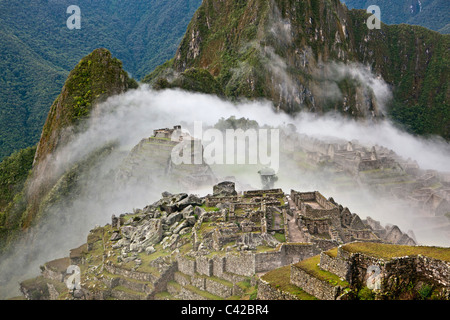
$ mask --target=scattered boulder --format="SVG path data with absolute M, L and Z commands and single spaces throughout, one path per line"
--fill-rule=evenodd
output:
M 152 253 L 156 252 L 156 249 L 152 246 L 148 246 L 145 250 L 145 251 L 147 254 L 148 255 L 152 254 Z
M 122 238 L 119 232 L 115 232 L 111 235 L 110 240 L 111 241 L 117 241 L 121 239 Z
M 166 219 L 165 223 L 168 225 L 172 225 L 176 222 L 178 222 L 183 218 L 183 214 L 180 212 L 173 212 L 175 213 L 171 213 Z
M 218 197 L 232 196 L 236 196 L 237 194 L 236 190 L 235 189 L 235 183 L 230 181 L 225 181 L 213 186 L 213 196 Z
M 173 195 L 169 192 L 165 191 L 162 193 L 162 197 L 165 198 L 170 197 Z

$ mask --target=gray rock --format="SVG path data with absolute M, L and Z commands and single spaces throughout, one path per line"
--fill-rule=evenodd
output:
M 177 233 L 181 236 L 188 233 L 193 229 L 189 227 L 184 227 L 186 228 L 181 229 L 179 233 Z
M 162 193 L 162 197 L 167 198 L 165 197 L 170 197 L 173 195 L 169 192 L 165 191 Z
M 111 235 L 110 240 L 111 241 L 117 241 L 121 239 L 122 238 L 119 232 L 115 232 Z
M 114 215 L 112 215 L 111 222 L 112 220 L 111 224 L 112 228 L 118 228 L 119 226 L 119 218 Z
M 130 239 L 133 233 L 135 232 L 136 228 L 137 227 L 129 226 L 123 226 L 121 229 L 122 234 L 125 238 Z
M 235 189 L 235 183 L 230 181 L 225 181 L 213 186 L 213 196 L 219 197 L 222 196 L 233 196 L 237 195 L 237 193 Z
M 194 213 L 194 208 L 191 204 L 189 205 L 181 211 L 182 214 L 184 219 L 186 219 L 188 217 L 193 215 Z
M 176 222 L 170 226 L 169 231 L 170 232 L 174 233 L 174 231 L 177 227 L 179 224 L 180 223 Z
M 188 216 L 188 218 L 187 216 L 185 220 L 188 224 L 188 226 L 194 226 L 196 222 L 196 220 L 194 216 Z
M 131 243 L 130 246 L 130 251 L 138 251 L 140 247 L 139 244 L 135 243 Z
M 187 197 L 176 203 L 178 210 L 182 210 L 187 207 L 191 205 L 192 206 L 200 206 L 203 204 L 203 200 L 192 194 Z
M 156 249 L 152 246 L 150 246 L 146 248 L 145 251 L 147 254 L 148 255 L 152 254 L 152 253 L 156 252 Z
M 176 226 L 176 228 L 174 228 L 173 233 L 175 234 L 179 233 L 182 229 L 188 227 L 189 223 L 185 220 L 183 221 Z
M 199 219 L 204 213 L 205 215 L 206 211 L 205 209 L 200 207 L 196 207 L 194 210 L 194 215 L 198 215 L 197 216 Z
M 177 240 L 178 242 L 179 236 L 178 234 L 173 234 L 172 236 L 168 237 L 163 240 L 162 245 L 163 249 L 167 249 L 168 248 L 173 249 L 177 246 L 176 245 Z
M 174 212 L 169 215 L 166 220 L 166 224 L 171 225 L 175 223 L 175 222 L 179 222 L 183 217 L 182 213 L 178 212 Z

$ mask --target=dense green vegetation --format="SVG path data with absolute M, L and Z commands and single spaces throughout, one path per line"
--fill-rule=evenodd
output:
M 391 24 L 400 24 L 402 23 L 414 25 L 420 25 L 433 30 L 443 33 L 450 33 L 450 23 L 448 19 L 448 13 L 450 10 L 450 2 L 446 0 L 398 0 L 394 1 L 390 0 L 342 0 L 340 1 L 346 4 L 348 8 L 365 9 L 372 5 L 376 5 L 380 7 L 381 11 L 381 19 L 384 23 Z
M 36 147 L 30 147 L 14 153 L 0 162 L 0 212 L 13 199 L 15 195 L 21 191 L 23 187 L 32 165 L 36 149 Z M 1 218 L 0 219 L 0 225 L 2 225 Z
M 81 30 L 69 30 L 65 24 L 70 15 L 66 13 L 67 8 L 75 3 L 68 0 L 53 1 L 41 0 L 28 1 L 10 0 L 0 0 L 0 124 L 0 160 L 14 151 L 33 145 L 38 141 L 50 106 L 57 96 L 69 73 L 82 58 L 97 48 L 104 47 L 110 50 L 114 56 L 123 61 L 124 67 L 135 79 L 139 79 L 151 71 L 157 66 L 173 56 L 189 21 L 202 0 L 174 0 L 170 1 L 152 0 L 147 1 L 119 0 L 100 1 L 80 0 L 76 2 L 81 11 Z

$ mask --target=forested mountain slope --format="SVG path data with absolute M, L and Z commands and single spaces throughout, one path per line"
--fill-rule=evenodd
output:
M 82 58 L 97 48 L 104 47 L 111 51 L 114 56 L 123 61 L 124 67 L 135 79 L 139 79 L 158 65 L 172 57 L 191 17 L 201 2 L 200 0 L 173 0 L 169 1 L 153 0 L 146 1 L 120 0 L 97 1 L 81 0 L 76 3 L 81 11 L 81 29 L 68 30 L 66 22 L 71 15 L 67 13 L 67 8 L 75 3 L 68 0 L 36 0 L 30 1 L 0 0 L 0 160 L 14 151 L 33 145 L 38 141 L 49 107 L 60 91 L 69 73 Z
M 390 0 L 341 0 L 351 9 L 366 9 L 371 5 L 376 5 L 380 7 L 382 21 L 389 24 L 400 24 L 402 23 L 414 25 L 420 25 L 425 27 L 442 33 L 449 34 L 450 32 L 450 21 L 448 15 L 450 11 L 450 2 L 446 0 L 398 0 L 394 1 Z

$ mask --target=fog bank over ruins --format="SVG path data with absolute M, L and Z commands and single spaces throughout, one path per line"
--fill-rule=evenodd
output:
M 176 90 L 153 91 L 145 87 L 112 98 L 99 107 L 87 130 L 62 152 L 67 155 L 67 149 L 71 150 L 70 154 L 78 156 L 111 141 L 119 141 L 121 151 L 128 152 L 144 138 L 150 137 L 155 129 L 170 127 L 180 124 L 191 133 L 195 122 L 202 122 L 204 127 L 212 127 L 221 119 L 232 117 L 257 121 L 260 127 L 280 128 L 284 135 L 280 140 L 280 168 L 276 187 L 288 192 L 292 189 L 304 191 L 320 191 L 327 197 L 333 197 L 363 217 L 369 216 L 382 222 L 396 224 L 406 231 L 410 229 L 415 230 L 418 243 L 449 245 L 448 231 L 445 239 L 440 228 L 447 230 L 448 222 L 444 215 L 450 200 L 448 185 L 449 181 L 448 164 L 450 157 L 450 144 L 438 138 L 417 138 L 397 128 L 388 121 L 361 121 L 346 119 L 338 115 L 316 115 L 301 113 L 294 118 L 274 110 L 269 101 L 254 101 L 231 103 L 213 96 Z M 239 184 L 256 189 L 261 187 L 260 177 L 257 173 L 261 167 L 257 165 L 224 166 L 210 166 L 218 179 L 234 176 Z M 126 198 L 123 205 L 131 208 L 145 205 L 145 195 L 142 200 Z M 129 194 L 142 194 L 142 190 L 132 190 Z M 197 192 L 205 196 L 207 187 Z

